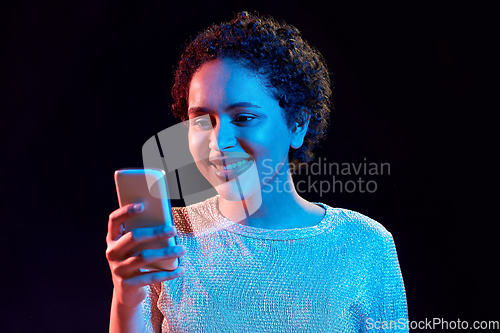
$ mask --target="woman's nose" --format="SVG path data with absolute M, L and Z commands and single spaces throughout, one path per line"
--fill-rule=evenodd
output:
M 209 148 L 218 151 L 223 151 L 232 147 L 236 146 L 236 139 L 234 134 L 229 124 L 225 124 L 217 123 L 214 127 L 210 139 Z

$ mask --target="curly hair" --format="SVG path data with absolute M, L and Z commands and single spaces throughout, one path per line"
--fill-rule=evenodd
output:
M 248 13 L 244 11 L 237 14 L 231 21 L 212 25 L 187 44 L 182 54 L 175 73 L 174 82 L 171 92 L 174 101 L 172 107 L 174 115 L 183 120 L 187 119 L 189 85 L 193 75 L 204 63 L 217 59 L 229 59 L 260 75 L 273 96 L 278 100 L 288 127 L 292 128 L 296 122 L 300 125 L 309 118 L 308 128 L 302 146 L 297 149 L 290 148 L 289 159 L 293 171 L 313 159 L 312 150 L 325 136 L 329 120 L 331 89 L 330 76 L 323 56 L 302 38 L 298 29 L 283 22 L 279 22 L 271 17 Z

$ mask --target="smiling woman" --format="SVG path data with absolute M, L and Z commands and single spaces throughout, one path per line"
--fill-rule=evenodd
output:
M 407 317 L 405 291 L 392 236 L 381 224 L 356 212 L 306 201 L 295 191 L 291 169 L 312 159 L 312 148 L 324 136 L 329 112 L 330 83 L 326 66 L 319 52 L 310 47 L 295 27 L 243 12 L 229 22 L 210 27 L 189 44 L 181 58 L 172 91 L 174 113 L 188 123 L 189 148 L 199 170 L 218 192 L 217 196 L 187 207 L 172 208 L 176 229 L 144 228 L 141 240 L 172 237 L 176 233 L 177 246 L 132 255 L 126 250 L 138 241 L 134 234 L 121 236 L 115 233 L 119 225 L 138 212 L 131 207 L 124 207 L 111 214 L 108 238 L 108 254 L 114 285 L 110 330 L 114 332 L 285 332 L 366 332 L 368 320 L 385 321 L 404 321 Z M 173 272 L 141 271 L 153 251 L 157 260 L 179 256 L 180 268 Z

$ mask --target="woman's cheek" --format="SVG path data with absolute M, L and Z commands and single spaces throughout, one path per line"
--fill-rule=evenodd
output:
M 209 158 L 210 150 L 209 146 L 209 142 L 206 135 L 202 135 L 201 133 L 193 133 L 189 132 L 189 148 L 192 155 L 195 161 L 207 160 Z

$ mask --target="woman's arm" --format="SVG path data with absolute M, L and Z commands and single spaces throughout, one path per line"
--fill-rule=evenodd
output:
M 393 327 L 397 328 L 393 331 L 402 332 L 408 332 L 407 321 L 408 323 L 407 305 L 405 287 L 393 238 L 391 237 L 387 245 L 387 248 L 385 253 L 382 280 L 384 284 L 384 299 L 383 297 L 384 312 L 383 317 L 388 321 L 396 322 Z M 387 330 L 391 332 L 394 330 Z
M 376 263 L 373 272 L 375 275 L 371 277 L 373 284 L 374 291 L 371 302 L 371 309 L 363 325 L 363 332 L 382 332 L 386 333 L 391 332 L 408 332 L 407 322 L 408 322 L 407 306 L 405 289 L 394 241 L 391 234 L 387 232 L 387 234 L 375 255 L 378 257 L 372 260 Z
M 172 272 L 162 271 L 140 271 L 144 266 L 163 259 L 180 257 L 185 254 L 185 249 L 181 246 L 177 246 L 160 249 L 148 249 L 135 254 L 130 252 L 139 244 L 155 240 L 173 237 L 176 233 L 175 226 L 166 226 L 135 229 L 125 234 L 121 234 L 121 226 L 128 218 L 141 213 L 143 208 L 141 204 L 132 204 L 119 208 L 110 214 L 108 225 L 107 244 L 106 256 L 110 267 L 114 286 L 110 317 L 110 333 L 146 332 L 146 324 L 143 316 L 141 303 L 147 295 L 147 286 L 164 281 L 174 279 L 183 275 L 184 270 L 181 266 Z
M 114 289 L 111 308 L 109 332 L 136 332 L 138 333 L 147 332 L 145 322 L 142 313 L 142 305 L 140 304 L 134 307 L 130 307 L 124 304 L 120 304 L 118 300 L 119 296 L 116 296 L 116 292 Z

